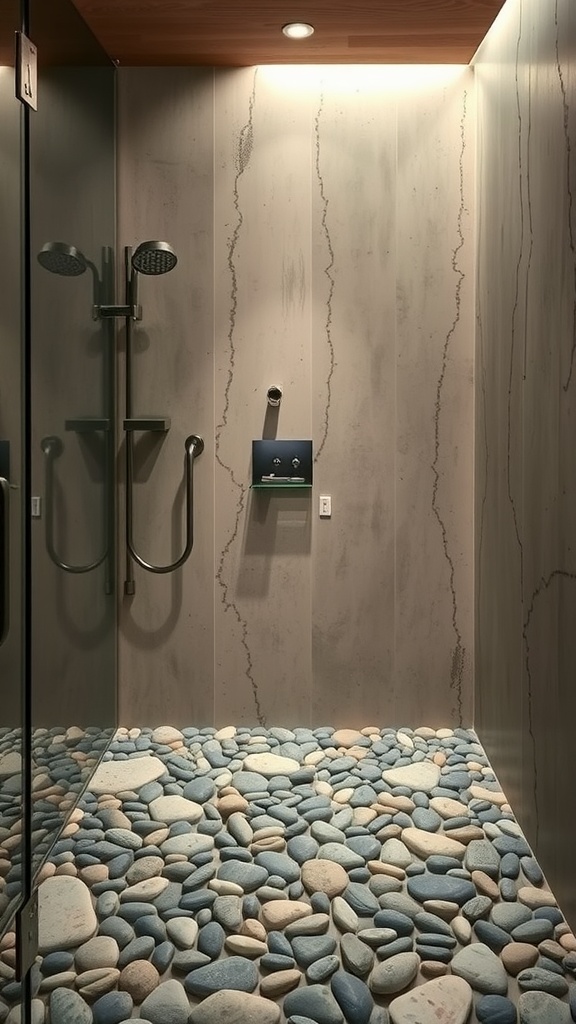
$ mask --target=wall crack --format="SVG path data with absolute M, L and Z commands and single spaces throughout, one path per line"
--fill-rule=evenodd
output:
M 463 725 L 463 698 L 462 691 L 466 652 L 462 640 L 462 636 L 458 620 L 458 609 L 455 579 L 455 564 L 449 546 L 447 528 L 441 513 L 438 500 L 438 492 L 440 481 L 440 425 L 442 410 L 442 394 L 446 375 L 450 345 L 460 322 L 461 312 L 461 297 L 462 287 L 466 276 L 459 263 L 459 254 L 465 243 L 463 231 L 463 220 L 466 209 L 464 198 L 464 155 L 466 147 L 465 126 L 467 107 L 467 92 L 464 90 L 462 115 L 460 123 L 459 186 L 459 206 L 457 220 L 457 231 L 458 241 L 452 252 L 451 263 L 452 269 L 457 278 L 455 294 L 455 315 L 444 342 L 440 375 L 437 383 L 434 416 L 434 457 L 431 467 L 433 475 L 432 509 L 440 527 L 444 554 L 449 570 L 449 582 L 452 606 L 452 627 L 455 637 L 455 645 L 451 653 L 450 686 L 455 695 L 456 705 L 455 709 L 459 725 Z
M 249 639 L 248 623 L 234 600 L 230 583 L 226 581 L 225 574 L 226 563 L 240 531 L 240 525 L 245 508 L 248 489 L 245 483 L 237 479 L 233 467 L 226 462 L 222 455 L 223 436 L 228 426 L 228 418 L 230 407 L 230 394 L 234 379 L 236 360 L 235 336 L 238 304 L 238 283 L 236 263 L 238 246 L 244 219 L 240 203 L 240 180 L 249 163 L 253 146 L 253 115 L 256 95 L 257 69 L 255 69 L 249 102 L 248 119 L 240 131 L 235 162 L 236 170 L 233 189 L 233 203 L 236 215 L 236 222 L 228 244 L 227 263 L 231 279 L 228 342 L 229 359 L 227 380 L 224 393 L 224 403 L 220 422 L 216 425 L 215 438 L 215 459 L 228 476 L 236 492 L 236 503 L 232 531 L 221 553 L 215 577 L 221 589 L 221 600 L 226 612 L 232 612 L 240 628 L 242 645 L 246 660 L 245 674 L 252 692 L 257 723 L 262 726 L 266 725 L 259 698 L 258 688 L 254 675 Z
M 332 304 L 335 282 L 332 271 L 334 264 L 334 253 L 327 218 L 329 201 L 325 193 L 324 182 L 320 165 L 321 150 L 320 137 L 320 124 L 324 103 L 324 94 L 321 93 L 319 107 L 314 120 L 316 157 L 315 162 L 316 174 L 322 206 L 322 215 L 321 222 L 328 252 L 328 262 L 324 269 L 324 273 L 329 283 L 326 304 L 326 314 L 325 333 L 329 354 L 329 369 L 326 381 L 326 402 L 324 413 L 323 434 L 313 461 L 317 462 L 326 443 L 329 431 L 332 394 L 332 379 L 336 366 L 335 353 L 332 335 L 332 321 L 333 317 Z

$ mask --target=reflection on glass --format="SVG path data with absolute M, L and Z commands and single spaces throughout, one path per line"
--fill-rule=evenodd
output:
M 31 798 L 32 874 L 34 878 L 68 819 L 109 741 L 115 725 L 115 673 L 116 617 L 114 586 L 114 521 L 115 323 L 95 317 L 94 307 L 111 300 L 114 293 L 114 69 L 67 0 L 31 0 L 30 34 L 39 50 L 39 116 L 31 121 L 31 416 L 32 493 L 38 514 L 32 519 L 32 793 Z M 54 11 L 65 30 L 54 32 Z
M 21 270 L 22 239 L 20 217 L 21 195 L 20 172 L 20 105 L 14 97 L 14 70 L 13 65 L 14 33 L 19 21 L 18 4 L 10 0 L 0 4 L 0 65 L 0 102 L 0 278 L 2 285 L 0 308 L 0 769 L 0 936 L 10 927 L 22 893 L 22 833 L 23 637 L 21 617 L 23 572 L 22 567 L 22 460 L 21 437 L 22 405 Z

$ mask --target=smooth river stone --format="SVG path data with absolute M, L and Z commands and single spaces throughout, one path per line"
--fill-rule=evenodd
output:
M 187 1024 L 190 1012 L 190 1004 L 185 991 L 181 983 L 173 978 L 162 983 L 142 1002 L 139 1013 L 140 1018 L 153 1024 Z
M 392 1000 L 389 1007 L 390 1017 L 392 1024 L 420 1024 L 420 1022 L 437 1021 L 443 1024 L 467 1024 L 472 1004 L 472 989 L 462 978 L 448 976 L 432 980 Z
M 156 780 L 166 773 L 166 767 L 160 759 L 153 756 L 144 756 L 119 760 L 113 760 L 102 762 L 96 770 L 90 780 L 90 792 L 96 794 L 111 794 L 138 789 L 144 785 Z
M 476 891 L 474 885 L 465 879 L 446 875 L 435 875 L 429 873 L 408 878 L 407 889 L 410 896 L 421 902 L 432 899 L 438 899 L 456 903 L 460 906 L 473 899 Z
M 79 994 L 66 988 L 58 988 L 49 995 L 50 1019 L 53 1024 L 92 1024 L 93 1018 L 92 1012 L 89 1006 Z
M 331 907 L 332 917 L 337 927 L 344 933 L 349 932 L 354 933 L 358 930 L 359 919 L 357 914 L 341 896 L 337 896 L 332 900 Z
M 382 772 L 382 777 L 391 787 L 404 786 L 413 790 L 429 793 L 438 785 L 441 774 L 440 767 L 430 761 L 425 760 L 396 768 L 387 769 Z
M 413 859 L 411 854 L 406 845 L 400 840 L 396 838 L 390 838 L 384 842 L 381 852 L 380 860 L 393 866 L 404 869 L 411 864 Z
M 453 974 L 465 980 L 477 991 L 483 994 L 507 995 L 508 981 L 505 969 L 499 957 L 483 943 L 473 943 L 458 952 L 453 958 L 451 967 Z
M 517 897 L 520 902 L 533 910 L 544 907 L 556 907 L 556 902 L 554 896 L 550 891 L 536 888 L 531 886 L 523 886 L 518 889 Z
M 572 1016 L 568 1005 L 560 1001 L 556 997 L 543 992 L 532 991 L 521 994 L 518 1001 L 520 1024 L 572 1024 Z
M 187 974 L 184 981 L 184 986 L 189 993 L 201 996 L 209 995 L 225 989 L 250 993 L 256 988 L 258 981 L 258 971 L 254 963 L 240 956 L 230 956 L 194 970 Z
M 243 765 L 244 770 L 262 775 L 266 778 L 271 778 L 277 775 L 285 775 L 289 777 L 299 770 L 300 766 L 299 762 L 291 758 L 266 752 L 247 754 L 244 760 Z
M 191 1024 L 220 1024 L 224 1021 L 228 1024 L 279 1024 L 281 1013 L 280 1007 L 270 999 L 241 992 L 225 990 L 209 996 L 198 1005 L 192 1009 L 189 1019 Z
M 471 872 L 476 871 L 480 871 L 485 873 L 492 878 L 497 879 L 499 874 L 500 856 L 497 851 L 489 840 L 472 840 L 467 847 L 464 859 L 464 866 Z
M 462 860 L 467 849 L 465 845 L 442 834 L 431 833 L 417 828 L 405 828 L 402 833 L 402 841 L 410 851 L 425 859 L 430 855 L 451 856 Z
M 312 907 L 307 903 L 299 901 L 285 900 L 271 900 L 264 904 L 261 909 L 261 915 L 262 921 L 267 930 L 281 930 L 292 922 L 304 917 L 310 916 L 313 912 Z
M 420 956 L 414 952 L 404 952 L 396 955 L 377 964 L 373 969 L 368 981 L 369 989 L 376 994 L 381 995 L 395 994 L 407 988 L 417 975 L 420 964 Z
M 347 873 L 341 865 L 333 861 L 318 858 L 307 862 L 302 866 L 301 872 L 302 882 L 308 893 L 323 892 L 330 898 L 340 895 L 345 890 L 349 883 L 349 879 Z
M 310 1019 L 318 1024 L 341 1024 L 343 1016 L 339 1006 L 334 997 L 325 985 L 313 984 L 289 993 L 284 999 L 283 1012 L 287 1020 L 293 1017 L 302 1017 Z
M 339 971 L 331 977 L 331 986 L 332 992 L 342 1011 L 346 1020 L 350 1024 L 368 1024 L 374 1005 L 369 988 L 362 980 L 344 971 Z
M 43 955 L 50 952 L 64 950 L 82 945 L 95 934 L 98 924 L 88 887 L 79 879 L 72 876 L 61 875 L 47 878 L 39 887 L 38 894 L 39 952 Z
M 160 796 L 149 804 L 149 811 L 152 819 L 169 825 L 179 821 L 187 821 L 191 823 L 197 823 L 203 815 L 203 810 L 200 805 L 182 796 L 174 795 Z
M 214 846 L 214 839 L 210 836 L 194 833 L 184 833 L 186 834 L 176 835 L 171 837 L 162 842 L 161 847 L 162 854 L 166 857 L 170 854 L 181 854 L 189 860 L 200 854 L 208 852 L 212 850 Z
M 470 811 L 467 805 L 457 800 L 445 797 L 434 797 L 430 799 L 430 807 L 438 813 L 445 820 L 461 816 L 465 816 L 469 817 Z

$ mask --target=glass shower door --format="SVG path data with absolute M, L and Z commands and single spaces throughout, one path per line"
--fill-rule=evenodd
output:
M 0 238 L 0 274 L 1 290 L 0 313 L 0 936 L 10 927 L 22 897 L 22 821 L 23 775 L 22 741 L 23 735 L 23 634 L 22 626 L 23 572 L 22 500 L 23 482 L 22 424 L 23 420 L 22 255 L 21 206 L 22 191 L 21 148 L 22 109 L 14 94 L 14 34 L 19 26 L 19 5 L 17 0 L 4 0 L 0 7 Z

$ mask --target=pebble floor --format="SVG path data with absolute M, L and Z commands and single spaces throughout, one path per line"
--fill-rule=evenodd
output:
M 119 730 L 40 875 L 40 952 L 33 970 L 32 1024 L 117 1024 L 134 1019 L 156 1024 L 516 1024 L 572 1024 L 576 1019 L 576 940 L 557 905 L 473 731 L 458 729 L 246 729 L 178 729 L 168 728 Z M 14 980 L 14 936 L 9 932 L 0 943 L 0 1024 L 18 1022 L 20 986 Z M 53 792 L 36 792 L 39 800 L 58 796 Z

